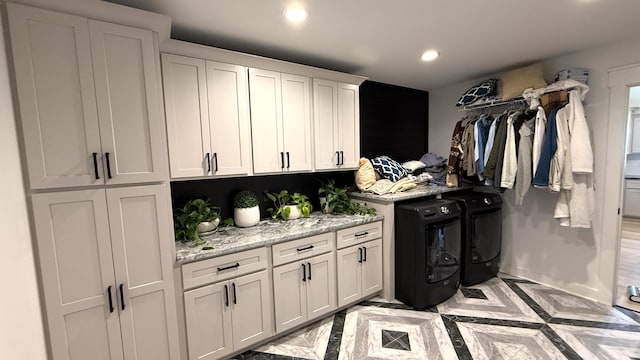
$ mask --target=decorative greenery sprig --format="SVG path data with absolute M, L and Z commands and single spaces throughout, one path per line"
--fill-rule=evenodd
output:
M 233 199 L 233 203 L 235 208 L 250 208 L 258 205 L 259 202 L 257 197 L 252 191 L 248 190 L 242 190 L 235 194 Z
M 296 205 L 300 210 L 301 216 L 305 218 L 309 216 L 312 210 L 312 206 L 307 197 L 308 196 L 298 193 L 289 194 L 288 190 L 281 190 L 280 192 L 266 193 L 267 198 L 273 202 L 274 207 L 266 210 L 271 214 L 273 219 L 281 218 L 283 220 L 289 220 L 291 208 L 286 205 Z
M 339 187 L 335 185 L 335 179 L 329 179 L 325 184 L 324 182 L 317 193 L 321 196 L 325 195 L 326 201 L 323 205 L 323 212 L 326 212 L 326 208 L 332 208 L 332 212 L 336 214 L 365 215 L 369 215 L 376 216 L 376 209 L 366 207 L 368 206 L 352 201 L 348 195 L 348 186 Z
M 175 236 L 177 240 L 186 241 L 195 240 L 197 245 L 201 242 L 197 231 L 197 225 L 202 222 L 211 221 L 220 218 L 220 207 L 210 205 L 210 199 L 194 199 L 189 201 L 181 208 L 174 209 L 174 220 Z

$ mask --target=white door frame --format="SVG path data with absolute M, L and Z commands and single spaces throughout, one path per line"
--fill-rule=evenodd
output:
M 609 86 L 610 92 L 607 145 L 604 188 L 607 194 L 616 194 L 611 196 L 605 196 L 603 209 L 602 238 L 599 277 L 601 282 L 598 300 L 603 303 L 610 304 L 615 304 L 615 293 L 617 285 L 617 268 L 619 252 L 621 217 L 620 210 L 623 193 L 623 182 L 624 162 L 619 160 L 624 159 L 626 152 L 626 132 L 628 116 L 628 107 L 629 87 L 640 85 L 640 63 L 626 66 L 609 69 Z

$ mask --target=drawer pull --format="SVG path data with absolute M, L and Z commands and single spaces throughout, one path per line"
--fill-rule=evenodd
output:
M 313 245 L 310 245 L 300 248 L 295 249 L 299 252 L 312 249 L 315 247 Z
M 365 232 L 357 233 L 356 232 L 355 237 L 360 237 L 365 236 L 369 234 L 366 230 Z
M 218 267 L 217 270 L 218 272 L 235 268 L 239 267 L 240 265 L 241 264 L 237 263 L 236 264 L 224 267 Z

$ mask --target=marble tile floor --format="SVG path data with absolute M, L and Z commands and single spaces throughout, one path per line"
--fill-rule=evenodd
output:
M 250 359 L 255 360 L 317 359 L 334 360 L 377 359 L 614 359 L 640 360 L 640 314 L 623 308 L 607 306 L 529 281 L 506 276 L 502 276 L 471 287 L 463 287 L 450 299 L 429 309 L 419 311 L 398 302 L 387 302 L 379 298 L 363 302 L 263 346 L 234 357 L 238 360 Z

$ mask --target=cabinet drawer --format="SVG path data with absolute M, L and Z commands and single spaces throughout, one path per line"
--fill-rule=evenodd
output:
M 378 238 L 382 236 L 382 221 L 366 224 L 365 224 L 337 231 L 337 247 L 338 249 L 357 244 Z
M 182 266 L 183 286 L 185 290 L 211 283 L 243 275 L 263 269 L 267 268 L 267 260 L 268 252 L 266 247 L 241 252 L 186 264 Z
M 331 251 L 334 247 L 334 233 L 332 232 L 322 234 L 286 242 L 273 245 L 272 249 L 273 259 L 273 265 L 275 266 L 324 253 Z
M 624 202 L 623 211 L 623 215 L 628 216 L 640 217 L 640 189 L 638 189 L 627 187 L 625 190 Z
M 640 189 L 640 179 L 626 179 L 626 188 L 629 189 Z

